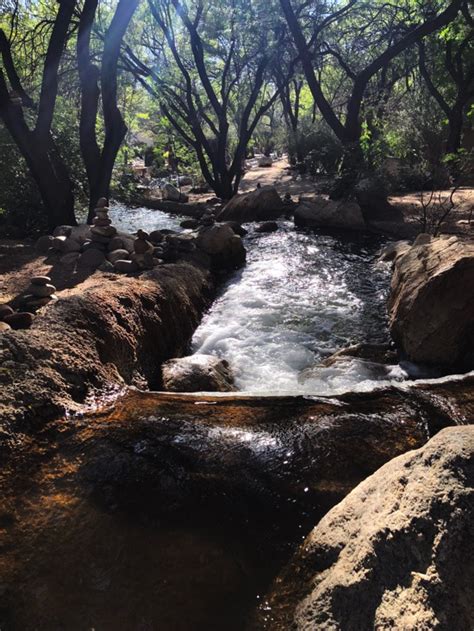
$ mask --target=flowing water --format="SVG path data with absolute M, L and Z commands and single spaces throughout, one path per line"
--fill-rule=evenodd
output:
M 349 390 L 366 391 L 389 382 L 403 380 L 408 374 L 398 365 L 387 366 L 346 356 L 330 366 L 321 365 L 323 360 L 344 347 L 358 343 L 384 344 L 388 341 L 386 303 L 389 280 L 389 270 L 376 264 L 376 254 L 381 244 L 374 237 L 352 234 L 347 238 L 325 235 L 296 229 L 291 222 L 280 222 L 278 232 L 259 234 L 250 227 L 245 242 L 248 254 L 246 266 L 229 279 L 193 337 L 192 352 L 216 355 L 229 361 L 235 375 L 237 388 L 245 392 L 263 394 L 298 394 L 331 395 Z M 133 232 L 140 228 L 150 231 L 160 229 L 182 230 L 179 225 L 182 218 L 143 208 L 132 209 L 116 204 L 111 211 L 114 224 L 122 230 Z
M 368 390 L 382 382 L 405 377 L 399 366 L 386 367 L 370 362 L 347 358 L 329 367 L 320 366 L 320 362 L 342 348 L 359 342 L 384 343 L 388 341 L 386 306 L 389 272 L 376 264 L 376 253 L 380 246 L 373 238 L 351 235 L 350 240 L 298 230 L 288 222 L 280 222 L 280 231 L 268 234 L 250 233 L 246 240 L 248 259 L 246 267 L 231 278 L 195 333 L 192 344 L 193 352 L 211 354 L 227 359 L 233 368 L 239 390 L 262 394 L 333 394 L 351 389 Z

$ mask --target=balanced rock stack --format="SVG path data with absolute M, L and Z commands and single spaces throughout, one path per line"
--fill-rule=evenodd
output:
M 203 226 L 208 227 L 214 225 L 216 218 L 215 213 L 211 210 L 206 210 L 204 214 L 202 216 L 200 220 L 200 224 Z
M 30 279 L 30 284 L 22 298 L 21 305 L 27 311 L 36 312 L 36 310 L 46 305 L 53 300 L 57 300 L 57 296 L 55 295 L 56 287 L 51 282 L 51 278 L 47 276 L 37 276 Z
M 133 243 L 133 253 L 129 254 L 122 250 L 118 250 L 109 254 L 109 259 L 113 264 L 116 271 L 124 273 L 131 273 L 143 270 L 149 270 L 163 262 L 156 257 L 156 248 L 150 240 L 148 233 L 142 230 L 138 230 L 136 238 Z

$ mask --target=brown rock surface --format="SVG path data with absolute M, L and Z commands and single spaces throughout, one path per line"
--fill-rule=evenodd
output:
M 390 330 L 395 341 L 413 361 L 471 368 L 474 364 L 474 242 L 459 239 L 442 237 L 424 245 L 414 246 L 405 254 L 396 259 L 389 300 Z
M 74 407 L 85 399 L 91 389 L 109 387 L 127 383 L 142 386 L 160 381 L 160 362 L 183 352 L 210 298 L 210 281 L 206 272 L 182 263 L 159 268 L 138 278 L 112 277 L 105 281 L 102 275 L 96 274 L 67 292 L 62 292 L 58 301 L 49 305 L 41 317 L 36 318 L 30 330 L 2 337 L 0 344 L 0 424 L 18 419 L 36 419 L 61 413 L 66 407 Z
M 326 515 L 307 538 L 289 567 L 278 578 L 255 627 L 274 631 L 310 629 L 356 631 L 364 629 L 434 629 L 469 631 L 474 626 L 474 426 L 445 429 L 420 449 L 405 454 L 391 461 L 357 487 L 337 506 Z

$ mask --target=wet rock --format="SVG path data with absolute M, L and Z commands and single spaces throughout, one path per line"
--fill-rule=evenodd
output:
M 203 391 L 214 392 L 226 392 L 235 391 L 234 378 L 228 362 L 211 355 L 196 354 L 191 356 L 167 361 L 162 365 L 162 375 L 164 390 L 172 392 L 199 392 Z
M 294 221 L 296 226 L 312 228 L 325 228 L 337 230 L 365 230 L 366 226 L 360 207 L 357 203 L 345 200 L 335 201 L 321 197 L 311 201 L 305 201 L 299 204 L 294 212 Z
M 278 230 L 278 224 L 275 222 L 264 222 L 256 227 L 255 232 L 260 233 L 267 233 L 274 232 Z
M 445 428 L 423 447 L 395 458 L 358 486 L 338 505 L 325 516 L 307 538 L 290 565 L 279 577 L 264 604 L 255 628 L 279 631 L 311 629 L 451 629 L 454 620 L 456 629 L 470 630 L 474 624 L 474 493 L 473 485 L 474 426 Z
M 35 250 L 40 254 L 47 254 L 48 250 L 53 247 L 54 237 L 50 235 L 44 235 L 37 240 L 35 244 Z
M 412 361 L 421 363 L 470 368 L 474 366 L 474 338 L 472 334 L 474 319 L 474 242 L 457 240 L 457 237 L 434 239 L 430 244 L 414 246 L 395 262 L 388 307 L 390 320 L 390 329 L 393 339 Z
M 241 223 L 257 221 L 275 220 L 286 213 L 286 208 L 281 199 L 275 187 L 271 186 L 264 186 L 252 192 L 234 196 L 224 207 L 217 217 L 217 221 L 235 221 Z
M 34 317 L 31 313 L 27 312 L 17 312 L 4 317 L 3 321 L 10 325 L 11 328 L 16 330 L 29 328 L 32 325 Z
M 5 317 L 14 313 L 14 311 L 10 306 L 5 304 L 1 304 L 0 307 L 0 321 L 2 321 Z
M 11 330 L 12 328 L 8 323 L 1 321 L 0 322 L 0 334 L 4 333 Z
M 246 252 L 244 246 L 240 237 L 236 235 L 230 227 L 226 225 L 213 225 L 215 226 L 201 228 L 196 239 L 196 243 L 197 247 L 210 256 L 213 268 L 218 269 L 234 269 L 240 267 L 245 263 L 246 257 Z
M 388 344 L 381 344 L 359 343 L 342 349 L 333 354 L 321 362 L 325 366 L 331 366 L 341 358 L 344 357 L 352 357 L 369 361 L 381 364 L 393 364 L 397 362 L 398 356 L 397 352 Z
M 224 225 L 228 225 L 232 229 L 235 234 L 241 237 L 242 237 L 248 234 L 248 231 L 239 223 L 235 221 L 228 221 L 224 223 Z
M 133 273 L 139 271 L 139 265 L 135 261 L 129 260 L 120 259 L 114 262 L 114 268 L 117 272 L 124 273 Z
M 158 244 L 162 242 L 164 238 L 162 231 L 158 230 L 154 230 L 156 231 L 152 231 L 149 235 L 149 238 L 150 242 L 154 244 Z
M 200 222 L 196 219 L 186 219 L 180 223 L 180 226 L 185 229 L 194 229 L 198 227 Z
M 87 251 L 83 252 L 78 260 L 78 265 L 81 267 L 95 269 L 105 262 L 105 255 L 102 251 L 95 249 L 88 249 Z

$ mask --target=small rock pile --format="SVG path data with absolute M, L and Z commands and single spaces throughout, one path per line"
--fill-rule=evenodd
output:
M 33 313 L 21 311 L 15 312 L 11 306 L 6 304 L 0 304 L 0 334 L 4 333 L 13 329 L 17 330 L 20 329 L 26 329 L 30 327 L 34 318 Z
M 56 288 L 52 283 L 51 278 L 47 276 L 37 276 L 32 278 L 31 278 L 29 287 L 28 287 L 21 300 L 21 306 L 26 311 L 34 313 L 38 309 L 57 299 L 56 293 Z

